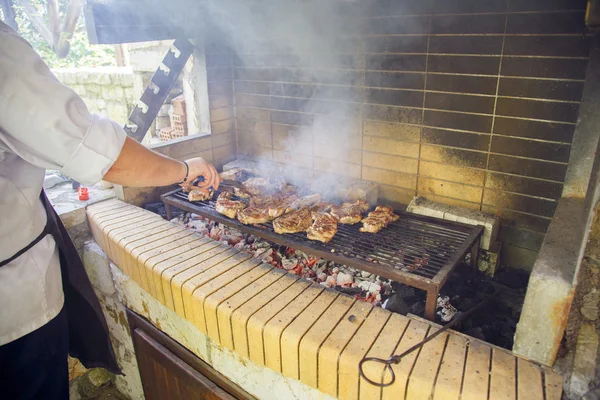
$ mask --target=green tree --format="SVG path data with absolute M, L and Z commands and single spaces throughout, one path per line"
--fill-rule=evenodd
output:
M 72 39 L 69 54 L 64 58 L 58 58 L 50 46 L 35 29 L 28 17 L 21 8 L 15 5 L 16 20 L 19 27 L 18 33 L 26 39 L 41 56 L 44 61 L 52 68 L 83 67 L 90 67 L 111 66 L 116 65 L 114 48 L 110 46 L 90 44 L 88 39 L 83 16 L 80 17 Z M 49 27 L 46 10 L 46 2 L 42 0 L 33 0 L 32 2 Z M 64 12 L 68 4 L 69 0 L 58 0 L 61 22 L 64 17 Z M 0 17 L 4 18 L 0 8 Z

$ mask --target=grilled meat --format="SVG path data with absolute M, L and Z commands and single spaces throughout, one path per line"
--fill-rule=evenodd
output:
M 234 186 L 233 189 L 234 194 L 239 197 L 242 198 L 251 198 L 252 195 L 248 190 Z
M 334 204 L 331 203 L 326 201 L 320 201 L 310 208 L 313 213 L 320 212 L 329 212 L 334 205 Z
M 292 202 L 289 206 L 289 211 L 296 210 L 306 207 L 311 207 L 321 201 L 321 196 L 318 194 L 311 194 L 313 195 L 308 195 L 298 199 L 297 200 Z
M 322 212 L 316 212 L 318 213 L 313 213 L 312 217 L 314 221 L 311 227 L 309 227 L 307 231 L 307 235 L 308 239 L 313 240 L 317 240 L 326 243 L 330 241 L 334 236 L 337 232 L 337 220 L 333 216 L 328 213 Z
M 198 190 L 191 190 L 188 195 L 188 199 L 190 202 L 210 200 L 213 196 L 215 192 L 211 189 L 210 189 L 206 191 Z
M 216 211 L 230 218 L 235 219 L 239 211 L 244 209 L 246 206 L 245 202 L 231 200 L 231 193 L 224 192 L 219 195 L 215 207 Z
M 252 224 L 256 224 L 265 223 L 271 220 L 268 213 L 268 210 L 263 209 L 259 208 L 250 207 L 245 209 L 237 211 L 237 219 L 242 223 L 247 225 Z
M 220 175 L 223 180 L 228 180 L 241 181 L 241 180 L 243 176 L 243 170 L 240 168 L 235 168 L 225 171 L 223 171 Z
M 302 208 L 302 209 L 288 213 L 278 218 L 273 221 L 273 225 L 275 232 L 279 234 L 290 233 L 302 232 L 307 230 L 311 226 L 312 222 L 311 213 L 308 208 Z
M 333 206 L 331 209 L 330 214 L 336 218 L 339 223 L 346 224 L 355 224 L 361 221 L 363 209 L 356 203 L 350 203 L 346 202 L 339 206 Z
M 287 183 L 283 177 L 272 177 L 268 178 L 260 177 L 254 177 L 256 178 L 251 178 L 245 181 L 244 185 L 248 192 L 255 196 L 271 194 L 280 191 L 285 188 Z
M 256 177 L 248 179 L 244 182 L 244 186 L 249 193 L 253 196 L 259 196 L 266 191 L 266 189 L 269 183 L 268 178 L 260 177 Z
M 385 206 L 378 206 L 374 211 L 370 212 L 366 218 L 362 220 L 363 225 L 360 229 L 361 232 L 377 233 L 391 222 L 398 220 L 399 216 L 393 213 L 393 209 L 389 207 Z
M 367 201 L 359 199 L 360 200 L 356 200 L 353 204 L 354 204 L 358 207 L 364 212 L 366 212 L 370 207 L 369 203 Z M 394 210 L 390 211 L 393 212 L 393 211 Z

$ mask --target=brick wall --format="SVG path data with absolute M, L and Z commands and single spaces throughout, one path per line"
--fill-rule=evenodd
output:
M 207 70 L 208 92 L 211 127 L 211 138 L 213 145 L 213 156 L 218 167 L 236 158 L 236 139 L 234 115 L 233 90 L 233 52 L 230 44 L 224 42 L 217 30 L 212 28 L 214 35 L 208 38 L 205 43 L 206 64 Z
M 377 0 L 348 16 L 344 34 L 336 37 L 332 53 L 291 54 L 287 45 L 274 39 L 240 40 L 234 59 L 219 56 L 219 78 L 213 84 L 213 93 L 223 97 L 222 110 L 230 118 L 230 79 L 233 72 L 238 153 L 275 161 L 310 175 L 314 171 L 326 171 L 377 182 L 381 187 L 380 197 L 389 203 L 407 204 L 416 193 L 441 202 L 492 212 L 502 217 L 501 239 L 504 243 L 505 259 L 510 266 L 529 268 L 534 261 L 561 194 L 584 81 L 590 41 L 584 26 L 585 0 L 417 0 Z

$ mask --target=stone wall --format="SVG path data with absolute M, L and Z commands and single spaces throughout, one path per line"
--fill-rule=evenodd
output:
M 80 68 L 58 69 L 52 70 L 62 83 L 70 87 L 82 97 L 91 112 L 109 117 L 124 125 L 141 92 L 141 83 L 136 82 L 141 78 L 136 76 L 130 68 L 124 67 L 104 67 L 100 68 Z

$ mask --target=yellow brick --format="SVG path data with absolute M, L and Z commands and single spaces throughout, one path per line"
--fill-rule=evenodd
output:
M 491 353 L 491 349 L 483 343 L 476 341 L 471 341 L 469 345 L 463 379 L 461 399 L 468 400 L 476 400 L 481 399 L 483 393 L 487 394 L 489 383 L 489 370 Z
M 405 397 L 408 380 L 418 354 L 417 350 L 403 357 L 399 364 L 392 365 L 396 378 L 395 382 L 390 386 L 383 388 L 382 397 L 383 400 L 394 400 Z M 394 353 L 395 354 L 400 354 L 422 341 L 426 336 L 430 326 L 420 321 L 411 320 Z
M 224 146 L 229 145 L 235 143 L 236 139 L 235 136 L 233 132 L 226 132 L 228 133 L 214 134 L 211 135 L 212 145 L 215 148 Z
M 140 278 L 137 268 L 130 266 L 131 252 L 134 248 L 148 243 L 155 239 L 157 240 L 175 232 L 182 232 L 184 228 L 176 227 L 169 223 L 164 223 L 154 228 L 148 229 L 144 227 L 136 227 L 132 234 L 115 243 L 117 256 L 115 261 L 125 273 L 135 281 L 138 282 Z
M 215 343 L 220 343 L 220 333 L 217 316 L 219 308 L 227 306 L 232 297 L 240 293 L 245 293 L 246 300 L 255 293 L 281 276 L 281 274 L 277 274 L 272 271 L 274 267 L 268 264 L 262 264 L 257 267 L 250 270 L 225 286 L 221 287 L 215 292 L 205 298 L 203 308 L 207 334 Z M 260 260 L 250 260 L 257 263 Z
M 193 322 L 196 305 L 193 298 L 193 292 L 199 287 L 205 284 L 212 279 L 231 269 L 250 258 L 248 254 L 243 254 L 234 249 L 229 249 L 224 252 L 217 255 L 202 262 L 174 277 L 171 282 L 171 287 L 174 310 L 177 314 L 187 319 L 188 321 Z
M 227 120 L 215 121 L 211 121 L 211 132 L 213 135 L 222 134 L 227 132 L 231 132 L 234 130 L 234 126 L 233 119 L 225 119 Z
M 249 358 L 260 365 L 265 365 L 265 351 L 263 345 L 263 331 L 267 322 L 283 309 L 294 304 L 304 304 L 309 300 L 313 299 L 321 292 L 313 286 L 308 290 L 310 283 L 306 281 L 298 281 L 287 290 L 249 318 L 246 326 L 249 352 Z
M 210 120 L 213 121 L 219 121 L 221 120 L 233 118 L 233 108 L 231 107 L 223 107 L 225 108 L 214 109 L 210 110 Z
M 359 179 L 361 174 L 361 166 L 358 164 L 354 164 L 338 161 L 331 160 L 320 158 L 314 158 L 314 164 L 315 170 L 332 173 L 338 174 L 350 177 Z
M 141 285 L 143 289 L 150 293 L 150 283 L 153 283 L 151 273 L 148 271 L 151 267 L 148 262 L 155 257 L 159 257 L 166 252 L 170 256 L 175 254 L 179 254 L 180 247 L 198 239 L 198 235 L 193 232 L 188 230 L 180 233 L 177 233 L 166 239 L 158 246 L 140 253 L 137 257 L 137 264 L 140 269 Z
M 483 186 L 484 180 L 484 171 L 466 167 L 459 167 L 425 161 L 421 161 L 419 168 L 419 175 L 449 181 L 463 183 L 473 185 L 479 185 Z
M 313 124 L 315 133 L 319 136 L 336 135 L 343 137 L 348 137 L 361 134 L 361 120 L 358 118 L 346 118 L 329 115 L 315 115 Z
M 365 136 L 363 140 L 363 148 L 364 150 L 373 152 L 412 158 L 419 158 L 419 143 L 404 142 L 385 138 Z
M 415 189 L 407 189 L 384 185 L 379 185 L 379 197 L 380 201 L 384 200 L 393 204 L 397 204 L 406 205 L 414 198 L 416 191 Z
M 460 183 L 456 183 L 431 179 L 423 177 L 419 177 L 418 184 L 418 188 L 419 194 L 426 197 L 431 194 L 458 199 L 475 203 L 481 202 L 482 191 L 482 187 L 475 187 Z
M 160 221 L 164 222 L 160 216 L 150 213 L 140 213 L 136 214 L 133 214 L 131 219 L 106 227 L 103 232 L 103 235 L 106 242 L 106 248 L 103 249 L 110 259 L 114 261 L 115 260 L 114 255 L 112 252 L 114 245 L 113 241 L 116 234 L 133 230 L 137 226 L 141 226 Z
M 368 357 L 374 357 L 387 359 L 393 355 L 397 345 L 405 330 L 409 322 L 409 319 L 399 314 L 391 314 L 390 318 L 366 355 Z M 376 363 L 365 363 L 363 370 L 367 377 L 374 381 L 379 382 L 383 376 L 385 382 L 389 382 L 391 376 L 383 366 L 382 364 Z M 381 389 L 382 388 L 372 385 L 362 378 L 360 378 L 360 393 L 359 397 L 362 399 L 372 399 L 380 397 Z
M 299 348 L 299 358 L 300 380 L 307 385 L 314 388 L 318 388 L 317 379 L 317 359 L 319 350 L 326 339 L 334 329 L 345 317 L 356 300 L 348 296 L 339 296 L 335 301 L 302 338 Z
M 273 269 L 269 274 L 265 275 L 251 284 L 241 290 L 229 299 L 218 306 L 216 316 L 216 325 L 219 331 L 219 341 L 221 345 L 233 351 L 234 347 L 232 328 L 232 315 L 236 310 L 252 300 L 256 296 L 258 296 L 265 291 L 275 283 L 280 282 L 286 275 L 284 271 L 277 269 Z M 207 321 L 208 329 L 211 330 L 211 323 Z
M 146 212 L 142 212 L 138 211 L 130 211 L 126 214 L 112 220 L 104 222 L 98 224 L 97 228 L 99 232 L 101 242 L 98 242 L 101 246 L 107 255 L 109 254 L 109 242 L 107 241 L 110 230 L 124 226 L 128 226 L 132 224 L 132 221 L 137 221 L 144 218 L 149 216 Z
M 339 377 L 339 388 L 338 397 L 341 399 L 353 400 L 358 398 L 358 388 L 359 384 L 358 365 L 360 361 L 366 354 L 374 340 L 378 337 L 383 327 L 386 323 L 391 315 L 389 312 L 380 308 L 374 308 L 370 314 L 352 339 L 348 344 L 340 356 L 338 373 Z
M 280 335 L 280 342 L 281 350 L 274 353 L 269 352 L 270 346 L 265 346 L 266 354 L 266 363 L 269 368 L 271 363 L 277 365 L 281 364 L 282 372 L 285 376 L 295 379 L 299 379 L 299 348 L 301 339 L 317 320 L 323 315 L 330 315 L 329 307 L 335 301 L 339 294 L 326 290 L 319 295 L 302 313 L 293 319 Z M 265 330 L 265 340 L 269 333 L 278 332 L 278 329 L 270 330 L 273 324 L 269 323 Z
M 273 146 L 271 134 L 268 132 L 245 132 L 240 134 L 239 140 L 242 145 L 251 147 L 258 146 L 266 148 L 272 148 Z
M 393 171 L 409 174 L 416 174 L 418 167 L 418 160 L 409 158 L 388 155 L 368 152 L 364 151 L 363 154 L 363 164 L 367 166 L 380 168 Z
M 129 272 L 129 276 L 137 282 L 141 287 L 143 284 L 143 280 L 145 277 L 145 272 L 141 270 L 137 261 L 139 255 L 142 253 L 156 248 L 172 241 L 171 237 L 176 234 L 180 235 L 188 232 L 183 228 L 177 227 L 173 227 L 160 233 L 137 240 L 126 244 L 124 253 L 125 257 L 125 270 Z
M 147 214 L 140 213 L 133 210 L 128 210 L 126 213 L 105 222 L 98 223 L 97 231 L 96 235 L 98 235 L 100 241 L 98 243 L 107 255 L 109 254 L 110 250 L 110 243 L 108 237 L 108 233 L 114 228 L 125 226 L 132 224 L 132 218 L 136 218 Z
M 293 321 L 319 297 L 323 291 L 323 286 L 312 285 L 286 307 L 282 310 L 269 321 L 262 326 L 262 333 L 264 345 L 264 355 L 265 365 L 269 368 L 277 372 L 281 372 L 281 336 L 285 328 Z M 252 318 L 249 322 L 249 328 L 254 324 Z M 253 360 L 252 346 L 250 353 Z
M 162 286 L 162 275 L 168 270 L 176 267 L 182 263 L 214 248 L 221 244 L 207 237 L 198 236 L 195 240 L 169 252 L 166 252 L 150 261 L 151 267 L 147 271 L 149 275 L 149 285 L 154 298 L 163 304 L 166 303 Z
M 433 400 L 448 400 L 459 399 L 461 394 L 461 386 L 465 362 L 466 351 L 468 342 L 464 337 L 452 334 L 449 336 L 447 345 L 443 357 L 440 369 L 436 381 Z
M 563 380 L 561 376 L 552 370 L 548 368 L 543 368 L 545 374 L 545 380 L 544 384 L 545 388 L 546 400 L 560 400 L 562 396 L 562 392 Z
M 545 399 L 542 381 L 542 372 L 541 368 L 530 362 L 520 358 L 517 358 L 517 369 L 518 377 L 517 390 L 518 388 L 517 398 L 524 399 L 539 400 L 543 400 Z
M 313 164 L 313 157 L 311 156 L 298 154 L 294 152 L 290 152 L 275 150 L 273 150 L 274 161 L 285 164 L 307 168 L 312 168 Z
M 118 256 L 118 248 L 117 244 L 120 239 L 129 235 L 133 232 L 137 232 L 135 228 L 141 227 L 145 227 L 145 229 L 150 229 L 157 226 L 163 225 L 165 222 L 159 215 L 148 215 L 136 221 L 135 224 L 127 224 L 111 230 L 107 235 L 108 243 L 108 254 L 112 261 L 116 263 Z
M 237 118 L 246 118 L 251 120 L 270 121 L 270 111 L 266 109 L 262 109 L 247 107 L 241 107 L 236 107 Z
M 217 246 L 210 246 L 211 248 L 206 251 L 203 250 L 201 254 L 197 254 L 193 257 L 187 260 L 181 262 L 166 270 L 162 273 L 160 278 L 165 302 L 164 304 L 171 310 L 176 311 L 175 302 L 176 298 L 179 305 L 178 309 L 183 310 L 181 292 L 181 287 L 190 279 L 201 272 L 214 266 L 220 262 L 238 253 L 225 244 L 218 243 Z
M 516 399 L 516 381 L 515 377 L 516 367 L 516 358 L 506 351 L 497 349 L 492 349 L 492 358 L 490 379 L 489 396 L 490 400 L 502 399 L 511 400 Z
M 193 312 L 193 323 L 203 334 L 208 334 L 204 307 L 205 299 L 225 286 L 240 278 L 245 282 L 243 274 L 257 274 L 260 276 L 265 273 L 264 268 L 260 267 L 261 261 L 257 259 L 249 259 L 206 282 L 202 285 L 198 287 L 192 292 Z M 259 271 L 252 271 L 257 268 Z
M 393 186 L 409 189 L 415 189 L 417 182 L 417 175 L 406 174 L 390 171 L 364 166 L 363 165 L 362 174 L 362 179 L 381 183 Z
M 443 333 L 424 345 L 421 349 L 409 379 L 407 391 L 407 399 L 418 400 L 418 399 L 431 398 L 435 381 L 441 360 L 447 338 L 447 334 Z M 432 329 L 429 334 L 432 334 L 434 330 Z
M 320 348 L 318 354 L 318 389 L 323 392 L 337 398 L 338 378 L 338 361 L 342 352 L 357 330 L 362 326 L 363 322 L 374 308 L 368 303 L 357 300 L 353 305 Z M 301 372 L 301 380 L 303 375 Z
M 420 126 L 380 122 L 366 120 L 364 123 L 364 134 L 370 136 L 375 136 L 398 140 L 417 142 L 420 140 L 420 133 L 421 129 Z
M 280 299 L 292 299 L 304 289 L 308 286 L 308 282 L 304 280 L 298 281 L 299 277 L 292 275 L 285 275 L 279 280 L 251 299 L 236 310 L 231 315 L 232 345 L 236 352 L 243 357 L 249 358 L 249 354 L 247 334 L 247 324 L 250 317 L 274 300 L 283 307 L 284 301 Z M 225 336 L 221 338 L 226 346 L 228 341 Z M 225 325 L 229 321 L 224 321 Z
M 339 143 L 335 146 L 324 146 L 318 143 L 314 143 L 314 156 L 330 160 L 343 161 L 349 163 L 360 164 L 362 159 L 362 152 L 359 150 L 346 147 L 343 143 Z

